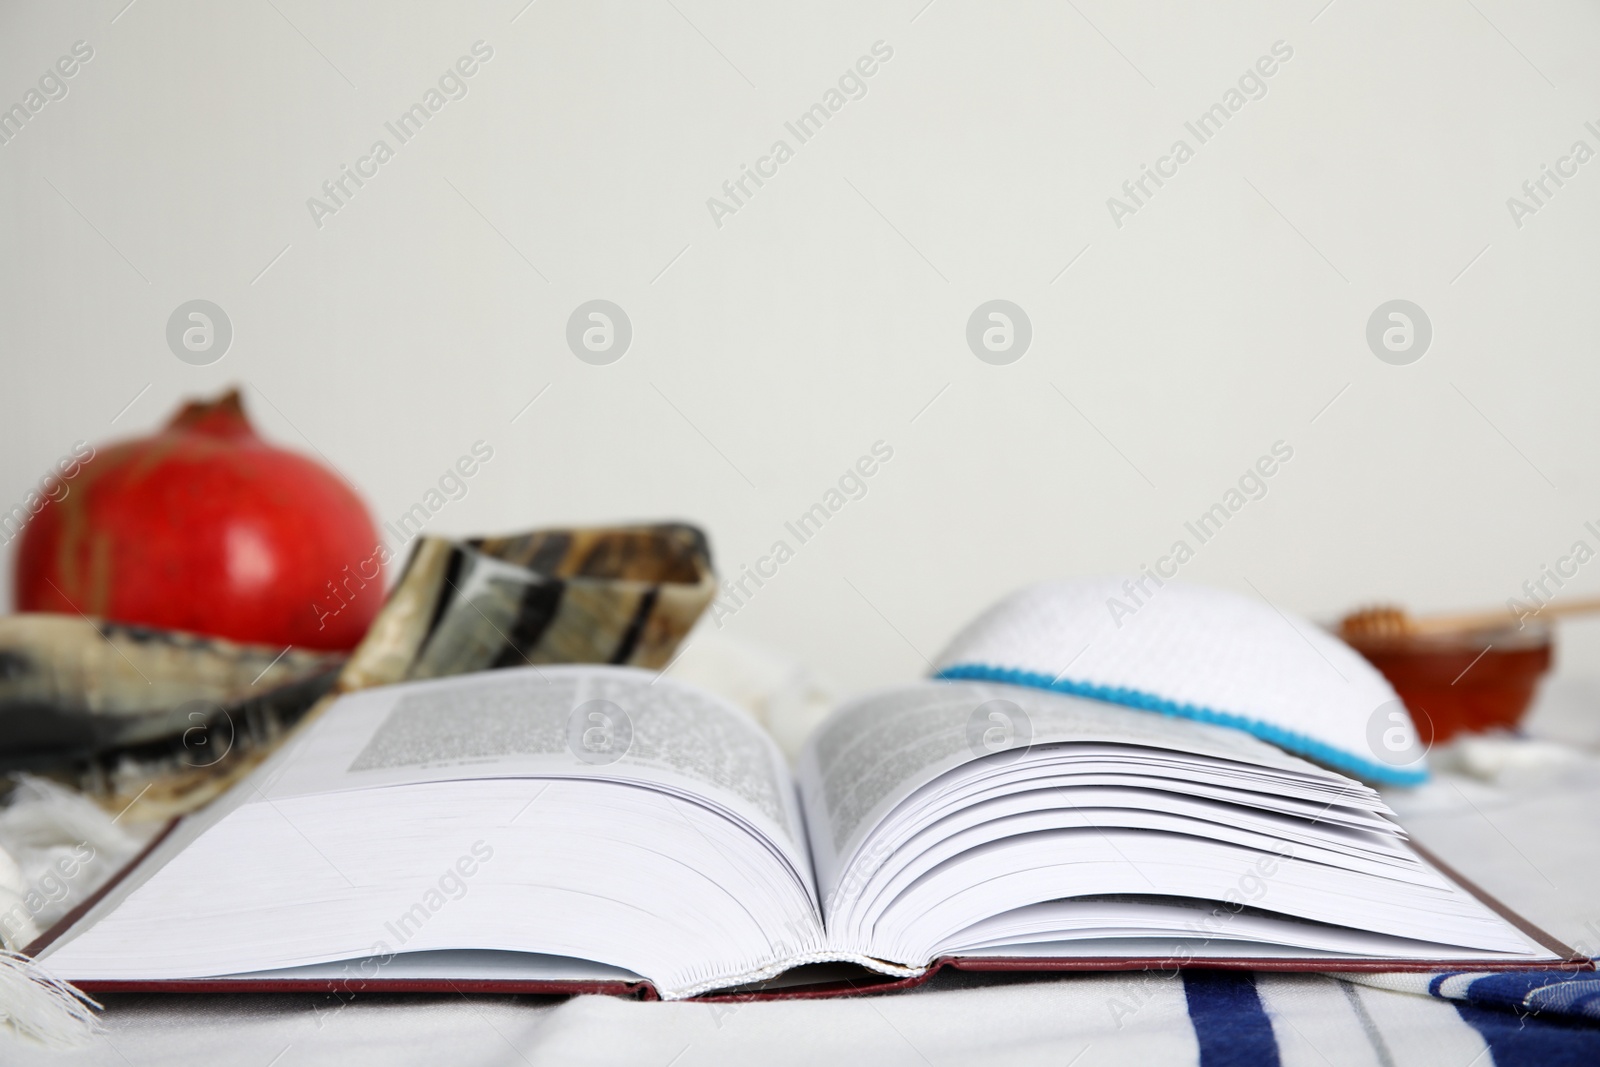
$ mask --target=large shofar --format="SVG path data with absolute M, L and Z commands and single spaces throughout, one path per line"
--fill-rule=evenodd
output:
M 402 681 L 524 665 L 600 662 L 662 669 L 718 590 L 705 535 L 691 525 L 661 525 L 547 531 L 463 542 L 421 536 L 389 598 L 330 688 L 302 691 L 313 703 L 301 726 L 341 694 Z M 193 811 L 256 766 L 281 740 L 247 746 L 215 765 L 158 766 L 151 775 L 120 773 L 101 802 L 113 809 L 136 802 L 130 817 L 149 819 Z

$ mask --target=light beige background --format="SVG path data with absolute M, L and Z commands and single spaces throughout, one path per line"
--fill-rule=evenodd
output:
M 182 398 L 246 383 L 251 414 L 272 439 L 325 456 L 365 491 L 379 519 L 400 515 L 477 439 L 496 456 L 430 527 L 449 534 L 669 516 L 702 523 L 725 573 L 753 561 L 877 439 L 895 458 L 725 628 L 808 661 L 843 690 L 910 677 L 968 617 L 1009 588 L 1038 577 L 1132 570 L 1158 557 L 1278 439 L 1295 457 L 1183 572 L 1320 617 L 1379 596 L 1420 608 L 1500 604 L 1600 520 L 1595 426 L 1600 159 L 1589 163 L 1518 229 L 1505 201 L 1600 121 L 1600 13 L 1591 3 L 1449 0 L 1194 4 L 899 2 L 759 5 L 702 1 L 432 3 L 106 1 L 0 8 L 0 105 L 10 106 L 79 39 L 95 56 L 0 154 L 0 507 L 14 504 L 77 439 L 101 441 L 154 428 Z M 494 57 L 342 210 L 315 226 L 305 200 L 360 155 L 478 39 Z M 1138 214 L 1115 227 L 1105 201 L 1158 156 L 1280 39 L 1294 57 Z M 894 58 L 734 216 L 715 226 L 705 201 L 755 159 L 879 39 Z M 236 330 L 231 351 L 207 368 L 180 363 L 163 338 L 171 310 L 194 297 L 222 305 Z M 1368 314 L 1393 297 L 1420 303 L 1436 330 L 1431 350 L 1410 367 L 1380 363 L 1363 339 Z M 984 365 L 965 346 L 967 315 L 993 297 L 1016 301 L 1032 318 L 1033 347 L 1012 366 Z M 620 363 L 590 367 L 566 349 L 567 316 L 592 297 L 625 307 L 635 339 Z M 1562 670 L 1600 672 L 1600 626 L 1569 627 Z M 1566 591 L 1600 592 L 1596 561 Z

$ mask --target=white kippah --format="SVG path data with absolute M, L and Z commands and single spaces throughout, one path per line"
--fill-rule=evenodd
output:
M 1051 582 L 1024 588 L 996 604 L 958 634 L 935 662 L 935 677 L 996 681 L 1047 689 L 1238 728 L 1290 751 L 1371 780 L 1401 785 L 1425 781 L 1428 771 L 1410 718 L 1388 681 L 1359 654 L 1322 628 L 1262 601 L 1214 588 L 1167 582 L 1158 586 L 1148 575 L 1143 580 L 1106 577 Z

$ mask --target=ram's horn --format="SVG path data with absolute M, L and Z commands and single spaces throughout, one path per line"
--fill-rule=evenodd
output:
M 141 745 L 180 734 L 196 725 L 195 711 L 246 704 L 284 686 L 325 676 L 342 664 L 344 656 L 286 648 L 249 645 L 182 632 L 119 624 L 72 615 L 25 613 L 0 618 L 0 770 L 13 770 L 83 757 L 103 750 Z

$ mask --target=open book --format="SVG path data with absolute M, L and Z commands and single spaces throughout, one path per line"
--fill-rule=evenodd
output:
M 1375 791 L 1237 731 L 1055 693 L 989 683 L 923 682 L 845 704 L 813 735 L 793 773 L 772 741 L 742 709 L 655 673 L 615 666 L 508 669 L 371 690 L 343 698 L 219 803 L 178 825 L 109 891 L 35 954 L 52 973 L 91 989 L 276 989 L 354 981 L 363 989 L 637 990 L 671 999 L 819 981 L 914 980 L 946 962 L 984 969 L 1111 968 L 1160 962 L 1328 970 L 1551 965 L 1571 952 L 1504 917 L 1412 848 Z

